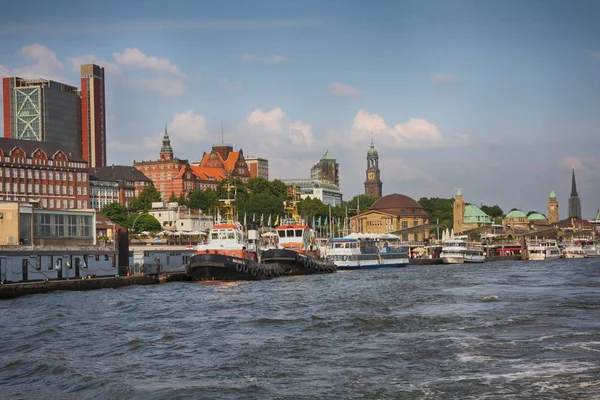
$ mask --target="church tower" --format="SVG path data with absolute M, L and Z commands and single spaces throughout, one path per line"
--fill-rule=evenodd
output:
M 169 136 L 167 132 L 167 127 L 165 123 L 165 130 L 164 135 L 162 141 L 162 145 L 160 151 L 160 160 L 169 160 L 173 159 L 173 155 L 174 155 L 172 147 L 171 148 L 170 140 Z
M 568 216 L 569 218 L 574 217 L 581 219 L 582 214 L 581 209 L 581 200 L 578 195 L 577 191 L 575 177 L 574 170 L 573 168 L 572 177 L 572 188 L 570 197 L 568 203 L 569 212 Z
M 464 213 L 465 206 L 463 200 L 462 192 L 461 189 L 457 189 L 454 205 L 453 214 L 454 212 L 454 221 L 453 228 L 455 233 L 461 232 L 463 231 Z
M 555 191 L 551 191 L 549 198 L 548 205 L 548 222 L 551 224 L 557 223 L 559 220 L 559 204 L 556 199 Z
M 380 179 L 380 171 L 378 167 L 378 162 L 379 158 L 378 153 L 374 146 L 373 142 L 373 138 L 371 138 L 371 144 L 369 149 L 367 153 L 367 159 L 366 180 L 364 184 L 365 188 L 365 195 L 374 197 L 378 198 L 382 197 L 382 183 Z

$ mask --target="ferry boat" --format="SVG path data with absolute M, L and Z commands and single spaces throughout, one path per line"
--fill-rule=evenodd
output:
M 268 249 L 262 252 L 261 257 L 262 262 L 268 265 L 278 265 L 282 267 L 286 275 L 298 275 L 320 273 L 330 273 L 335 272 L 337 268 L 335 264 L 326 260 L 322 259 L 319 248 L 315 243 L 316 236 L 314 231 L 305 220 L 300 217 L 297 207 L 297 201 L 299 196 L 295 185 L 288 187 L 288 199 L 284 205 L 284 210 L 291 216 L 288 218 L 284 218 L 276 228 L 276 232 L 278 236 L 278 243 L 277 248 Z
M 560 249 L 557 244 L 557 241 L 553 239 L 535 239 L 527 242 L 528 260 L 539 260 L 556 259 L 561 258 L 562 255 Z
M 477 263 L 481 263 L 485 262 L 485 253 L 483 248 L 478 246 L 472 246 L 468 245 L 467 241 L 463 239 L 449 239 L 444 242 L 440 256 L 445 264 Z
M 584 249 L 580 246 L 579 246 L 573 244 L 566 246 L 563 251 L 563 254 L 564 258 L 574 259 L 577 258 L 587 258 L 587 254 Z
M 214 224 L 209 233 L 207 244 L 198 245 L 196 255 L 192 256 L 185 268 L 186 272 L 191 279 L 199 281 L 210 280 L 257 280 L 266 279 L 278 276 L 282 273 L 282 269 L 277 265 L 267 265 L 258 261 L 258 233 L 256 229 L 248 230 L 248 241 L 246 239 L 242 225 L 234 219 L 234 208 L 231 197 L 232 185 L 227 184 L 227 199 L 223 200 L 224 220 Z
M 399 240 L 388 239 L 378 240 L 377 239 L 355 238 L 345 237 L 347 238 L 335 238 L 330 240 L 328 244 L 326 258 L 335 264 L 339 270 L 348 269 L 361 269 L 391 267 L 402 267 L 409 264 L 408 251 L 408 247 L 399 245 Z
M 596 241 L 586 238 L 573 238 L 573 244 L 578 247 L 579 247 L 586 253 L 587 257 L 600 257 L 600 249 Z

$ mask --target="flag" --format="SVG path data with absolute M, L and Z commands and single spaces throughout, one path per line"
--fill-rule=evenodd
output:
M 253 215 L 252 221 L 255 222 L 256 220 L 256 216 L 254 212 Z
M 275 226 L 278 226 L 279 224 L 279 215 L 277 215 L 275 222 Z
M 247 223 L 246 218 L 246 212 L 244 215 L 244 225 L 245 227 Z
M 271 214 L 269 214 L 267 226 L 269 226 L 270 228 L 271 224 Z
M 321 216 L 319 216 L 318 221 L 317 223 L 319 224 L 316 226 L 321 227 Z
M 326 227 L 327 225 L 327 221 L 328 217 L 325 217 L 324 220 L 324 225 L 322 225 Z
M 261 214 L 260 222 L 260 226 L 263 226 L 263 220 L 264 214 Z
M 315 217 L 313 214 L 312 223 L 312 224 L 313 229 L 316 225 L 315 224 Z

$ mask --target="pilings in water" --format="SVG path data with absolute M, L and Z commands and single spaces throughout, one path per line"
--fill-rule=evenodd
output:
M 521 236 L 520 238 L 521 250 L 521 259 L 524 260 L 528 260 L 528 251 L 527 242 L 525 236 Z

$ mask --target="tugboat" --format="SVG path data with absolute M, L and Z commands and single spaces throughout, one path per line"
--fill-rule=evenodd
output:
M 282 219 L 281 223 L 276 229 L 279 241 L 278 247 L 274 249 L 269 249 L 262 252 L 261 259 L 264 264 L 269 265 L 280 265 L 283 269 L 285 275 L 301 275 L 310 274 L 331 273 L 337 271 L 337 266 L 332 262 L 321 259 L 319 248 L 315 245 L 315 231 L 311 229 L 306 221 L 300 218 L 297 207 L 298 195 L 296 186 L 293 185 L 288 188 L 288 199 L 284 204 L 284 209 L 291 217 L 286 219 Z
M 210 231 L 207 244 L 200 244 L 197 248 L 197 254 L 191 257 L 190 261 L 185 268 L 187 275 L 193 280 L 199 281 L 214 280 L 261 280 L 276 277 L 284 273 L 279 265 L 266 265 L 258 260 L 258 233 L 255 227 L 248 230 L 248 240 L 246 240 L 243 227 L 240 223 L 234 220 L 234 207 L 230 198 L 232 187 L 229 183 L 227 187 L 228 199 L 222 200 L 225 219 L 213 225 Z

